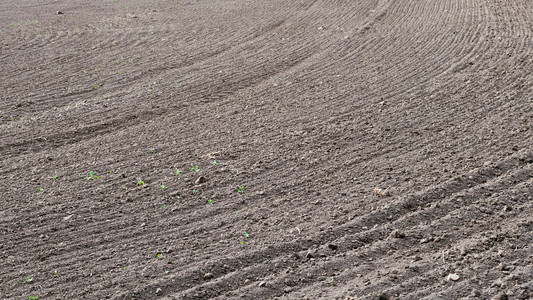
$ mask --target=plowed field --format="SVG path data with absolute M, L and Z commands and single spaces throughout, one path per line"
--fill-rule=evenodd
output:
M 0 10 L 0 299 L 509 299 L 533 299 L 533 5 L 530 0 L 292 0 L 2 0 Z

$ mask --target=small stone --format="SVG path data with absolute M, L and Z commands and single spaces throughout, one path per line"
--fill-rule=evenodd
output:
M 315 257 L 313 253 L 312 252 L 308 252 L 306 255 L 306 258 L 310 259 Z
M 266 282 L 264 281 L 260 281 L 262 282 L 259 282 L 258 286 L 261 287 L 266 287 Z
M 57 11 L 56 14 L 58 15 L 60 15 L 65 14 L 61 11 Z
M 396 229 L 391 232 L 390 237 L 395 238 L 404 238 L 406 236 L 405 233 L 402 232 L 397 229 Z
M 161 288 L 157 288 L 155 293 L 158 294 L 159 294 L 163 291 L 162 290 Z
M 451 274 L 449 274 L 447 278 L 448 281 L 455 281 L 459 280 L 460 277 L 457 274 L 453 273 Z
M 197 185 L 207 182 L 207 179 L 205 177 L 201 176 L 200 177 L 199 176 L 195 182 L 196 186 Z
M 301 258 L 299 254 L 295 252 L 295 253 L 292 254 L 292 257 L 295 259 L 300 259 Z
M 472 289 L 471 293 L 469 294 L 474 297 L 479 297 L 481 296 L 481 292 L 477 289 Z
M 374 190 L 374 194 L 377 196 L 383 197 L 388 196 L 391 194 L 386 190 L 379 188 L 375 188 Z
M 286 287 L 284 290 L 285 293 L 289 293 L 293 290 L 289 287 Z
M 491 299 L 493 300 L 508 300 L 509 298 L 509 296 L 505 293 L 503 293 L 505 292 L 498 294 Z
M 206 274 L 205 273 L 203 277 L 206 281 L 207 280 L 211 279 L 215 276 L 211 273 L 207 273 Z

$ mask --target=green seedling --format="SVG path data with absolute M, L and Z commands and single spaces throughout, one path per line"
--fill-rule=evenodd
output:
M 36 300 L 34 299 L 38 299 L 38 296 L 29 296 L 29 299 Z
M 28 276 L 25 281 L 27 283 L 32 283 L 33 282 L 33 278 L 29 276 Z
M 215 160 L 216 161 L 212 161 L 211 164 L 214 165 L 218 165 L 219 163 Z
M 178 169 L 174 169 L 173 173 L 174 173 L 175 176 L 181 176 L 182 175 L 182 171 Z
M 136 185 L 139 186 L 144 186 L 145 184 L 146 183 L 142 180 L 137 180 L 137 181 Z
M 162 253 L 158 253 L 157 256 L 157 258 L 162 259 L 164 259 L 165 258 Z
M 40 193 L 41 192 L 44 192 L 44 188 L 40 187 L 42 188 L 39 188 Z
M 164 204 L 160 206 L 160 208 L 164 208 L 168 205 Z
M 213 205 L 214 204 L 214 200 L 213 199 L 209 199 L 207 200 L 208 204 Z
M 94 71 L 98 71 L 100 69 L 96 68 L 95 67 Z
M 54 270 L 53 275 L 57 275 L 58 273 L 58 271 L 56 270 Z
M 166 189 L 168 188 L 164 185 L 160 185 L 161 189 L 164 191 L 168 190 Z
M 198 192 L 199 191 L 195 189 L 192 191 L 192 195 L 196 195 Z
M 95 176 L 94 173 L 94 171 L 92 171 L 88 174 L 90 175 L 85 179 L 90 180 L 95 180 L 99 178 L 99 176 Z
M 169 270 L 165 270 L 164 272 L 165 274 L 169 274 L 171 272 Z
M 155 149 L 151 149 L 153 150 L 150 150 L 150 154 L 156 154 L 159 152 Z
M 332 287 L 334 286 L 333 281 L 334 283 L 334 279 L 332 278 L 327 278 L 326 280 L 328 284 Z
M 128 270 L 128 267 L 123 267 L 122 270 Z
M 244 236 L 245 238 L 249 238 L 250 235 L 246 232 L 244 232 Z
M 192 163 L 189 169 L 192 171 L 199 172 L 200 170 L 198 165 L 194 165 Z
M 241 194 L 245 191 L 244 190 L 245 186 L 243 185 L 239 186 L 238 185 L 237 192 Z

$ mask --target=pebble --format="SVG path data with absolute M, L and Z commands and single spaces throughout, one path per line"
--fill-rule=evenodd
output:
M 201 176 L 197 178 L 195 182 L 195 184 L 198 184 L 196 185 L 201 184 L 207 182 L 207 179 L 205 177 Z
M 205 273 L 203 277 L 205 280 L 208 280 L 213 278 L 215 276 L 211 273 Z
M 459 280 L 460 277 L 457 274 L 453 273 L 451 274 L 449 274 L 447 278 L 448 281 L 455 281 Z
M 158 294 L 162 292 L 162 289 L 161 288 L 157 288 L 155 293 Z
M 261 287 L 266 287 L 266 282 L 264 281 L 260 281 L 262 282 L 259 282 L 258 286 Z
M 396 229 L 391 232 L 390 237 L 395 238 L 404 238 L 406 236 L 405 233 L 402 232 L 397 229 Z
M 58 15 L 60 15 L 65 14 L 61 11 L 57 11 L 56 14 Z

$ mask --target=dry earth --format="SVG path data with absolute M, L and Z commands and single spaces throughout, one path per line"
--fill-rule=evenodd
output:
M 530 0 L 291 0 L 3 0 L 0 4 L 0 299 L 413 299 L 533 299 L 533 7 Z

